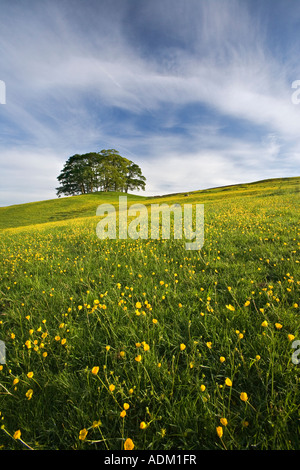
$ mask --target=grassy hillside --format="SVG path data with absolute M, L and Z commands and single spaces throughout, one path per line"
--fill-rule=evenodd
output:
M 84 449 L 115 450 L 127 448 L 157 450 L 239 449 L 243 450 L 278 449 L 300 449 L 299 408 L 299 366 L 292 361 L 293 341 L 300 339 L 299 218 L 300 177 L 260 182 L 139 200 L 147 204 L 154 202 L 204 202 L 205 222 L 205 243 L 200 251 L 187 251 L 182 240 L 99 240 L 96 235 L 96 207 L 103 202 L 118 203 L 118 194 L 100 194 L 1 208 L 0 257 L 0 338 L 6 345 L 6 363 L 0 366 L 0 446 L 5 449 Z
M 12 227 L 25 226 L 37 224 L 83 217 L 94 216 L 98 205 L 104 203 L 117 204 L 119 194 L 124 196 L 124 193 L 112 192 L 106 193 L 102 192 L 90 194 L 66 197 L 43 201 L 9 206 L 0 208 L 0 229 Z M 137 202 L 145 199 L 141 196 L 127 195 L 129 203 Z
M 126 193 L 112 192 L 106 193 L 101 192 L 91 194 L 72 197 L 65 197 L 56 199 L 4 207 L 0 207 L 0 229 L 23 226 L 33 225 L 50 222 L 78 218 L 95 216 L 96 210 L 98 205 L 104 203 L 112 204 L 117 206 L 119 196 L 124 196 Z M 127 194 L 128 204 L 141 202 L 146 205 L 165 202 L 170 204 L 174 201 L 182 204 L 186 203 L 197 202 L 202 203 L 213 202 L 220 199 L 253 196 L 261 197 L 270 196 L 279 196 L 282 194 L 292 194 L 299 195 L 300 187 L 300 177 L 282 178 L 266 180 L 252 183 L 228 186 L 186 193 L 178 193 L 156 197 L 145 197 L 141 195 L 135 195 Z

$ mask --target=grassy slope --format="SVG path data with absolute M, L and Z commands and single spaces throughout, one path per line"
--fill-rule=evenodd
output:
M 94 217 L 99 204 L 107 203 L 117 205 L 119 196 L 124 196 L 124 193 L 114 192 L 109 193 L 97 193 L 56 199 L 10 206 L 0 208 L 0 229 L 4 229 L 16 227 L 26 226 L 86 217 Z M 295 194 L 295 197 L 299 197 L 300 191 L 300 177 L 294 177 L 292 178 L 282 178 L 265 180 L 252 183 L 243 184 L 220 187 L 186 193 L 177 193 L 163 196 L 151 197 L 147 198 L 143 196 L 127 194 L 128 204 L 131 204 L 140 202 L 146 205 L 154 203 L 193 203 L 212 203 L 224 198 L 251 197 L 255 196 L 259 197 L 272 196 L 283 194 Z
M 112 192 L 110 193 L 96 193 L 55 199 L 9 206 L 0 208 L 0 229 L 31 225 L 63 220 L 67 220 L 82 217 L 87 217 L 95 215 L 97 206 L 102 203 L 115 204 L 118 200 L 119 195 L 124 195 L 124 193 Z M 128 195 L 128 201 L 133 202 L 137 202 L 144 198 L 142 196 L 138 196 Z
M 299 367 L 291 363 L 291 335 L 299 340 L 299 177 L 273 180 L 153 198 L 131 198 L 146 203 L 199 202 L 205 204 L 205 243 L 201 252 L 187 252 L 182 243 L 155 240 L 99 241 L 95 233 L 97 205 L 103 202 L 118 203 L 117 194 L 99 194 L 54 200 L 1 209 L 2 227 L 22 226 L 3 230 L 0 235 L 0 337 L 7 347 L 7 363 L 0 371 L 0 402 L 1 420 L 0 445 L 7 449 L 21 449 L 22 443 L 11 437 L 19 428 L 26 443 L 36 449 L 121 449 L 127 436 L 133 439 L 136 449 L 167 450 L 226 449 L 300 449 L 299 408 Z M 221 417 L 228 420 L 228 426 L 222 424 L 223 438 L 217 437 L 216 428 L 221 426 Z M 81 442 L 78 432 L 88 428 L 87 440 Z M 120 415 L 125 403 L 130 405 L 124 420 Z M 250 400 L 245 402 L 239 397 L 246 392 Z M 94 420 L 103 423 L 100 427 L 93 427 Z M 147 429 L 140 429 L 140 422 L 147 423 Z M 92 371 L 95 366 L 100 367 L 97 376 Z M 225 378 L 232 379 L 232 386 L 226 384 Z M 145 350 L 141 343 L 146 342 L 150 349 Z M 113 393 L 107 387 L 115 385 Z

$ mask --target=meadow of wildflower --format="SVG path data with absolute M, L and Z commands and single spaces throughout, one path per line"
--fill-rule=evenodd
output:
M 299 366 L 292 361 L 292 342 L 300 338 L 299 311 L 299 212 L 300 178 L 287 178 L 155 198 L 130 197 L 132 201 L 167 203 L 203 203 L 205 212 L 205 243 L 200 251 L 187 251 L 182 240 L 99 240 L 96 234 L 96 207 L 104 201 L 118 204 L 118 193 L 86 195 L 0 209 L 0 338 L 6 345 L 6 362 L 0 365 L 0 445 L 2 449 L 72 450 L 81 449 L 117 450 L 124 449 L 151 450 L 229 450 L 300 449 Z

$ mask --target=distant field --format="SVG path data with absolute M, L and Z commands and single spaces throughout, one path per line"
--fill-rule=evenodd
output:
M 271 180 L 151 198 L 128 195 L 128 203 L 203 203 L 205 214 L 205 243 L 200 251 L 187 251 L 182 240 L 99 240 L 96 235 L 97 205 L 107 202 L 117 206 L 119 193 L 101 193 L 0 208 L 0 338 L 6 345 L 6 364 L 0 365 L 0 445 L 4 449 L 103 449 L 118 450 L 128 446 L 137 449 L 164 450 L 239 449 L 243 450 L 280 449 L 300 449 L 299 368 L 292 360 L 292 343 L 300 337 L 299 219 L 300 177 Z

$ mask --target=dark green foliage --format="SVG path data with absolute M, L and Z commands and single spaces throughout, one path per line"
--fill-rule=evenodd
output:
M 61 185 L 57 188 L 57 196 L 63 194 L 68 196 L 70 195 L 85 194 L 97 191 L 125 191 L 139 189 L 145 189 L 145 183 L 146 179 L 143 175 L 139 166 L 126 158 L 122 157 L 117 150 L 112 149 L 108 150 L 102 150 L 99 152 L 93 152 L 81 155 L 77 154 L 70 157 L 65 164 L 63 169 L 57 179 Z

